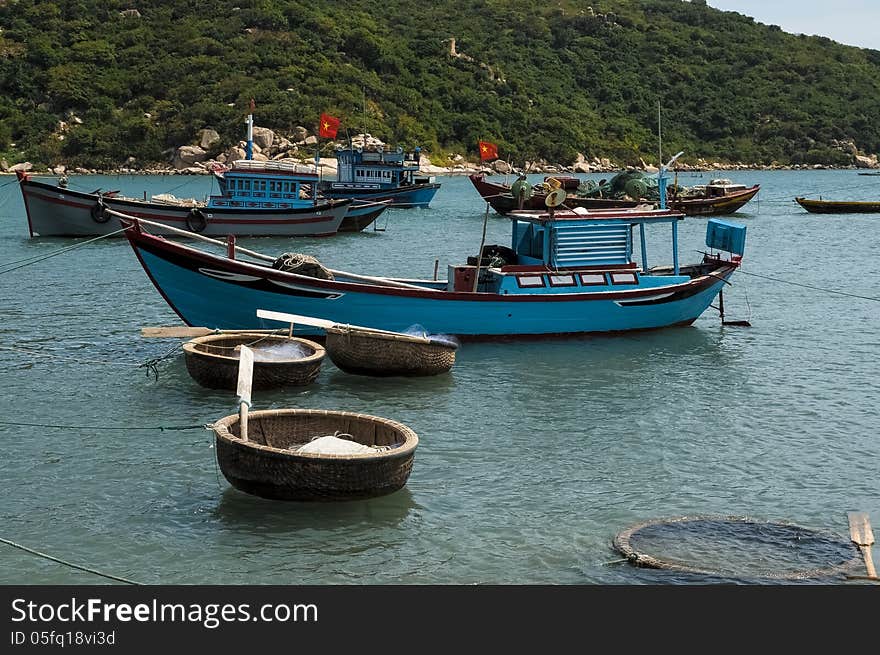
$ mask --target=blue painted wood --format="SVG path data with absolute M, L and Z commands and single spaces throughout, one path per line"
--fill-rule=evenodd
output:
M 420 148 L 408 153 L 401 148 L 390 150 L 365 151 L 359 148 L 348 147 L 337 150 L 337 181 L 321 181 L 320 188 L 323 195 L 333 198 L 377 199 L 390 200 L 390 207 L 407 208 L 414 207 L 427 208 L 440 186 L 432 178 L 421 175 L 419 171 Z
M 740 263 L 736 261 L 708 257 L 681 273 L 676 255 L 673 270 L 639 271 L 631 260 L 631 224 L 672 222 L 674 247 L 677 251 L 677 222 L 682 214 L 658 212 L 622 213 L 618 219 L 551 219 L 546 216 L 511 220 L 516 261 L 482 269 L 477 290 L 473 291 L 474 266 L 451 267 L 448 281 L 398 281 L 387 279 L 366 280 L 337 272 L 335 280 L 321 280 L 227 258 L 128 229 L 126 233 L 148 275 L 169 304 L 188 324 L 217 328 L 261 328 L 255 310 L 268 309 L 400 332 L 417 322 L 431 332 L 481 337 L 569 334 L 647 329 L 691 323 L 704 312 Z M 576 265 L 571 267 L 550 265 L 552 233 L 557 232 Z M 531 265 L 541 255 L 543 264 Z M 612 263 L 595 264 L 605 258 Z
M 707 225 L 706 244 L 708 247 L 739 255 L 744 255 L 746 232 L 746 226 L 727 220 L 714 218 L 709 220 Z

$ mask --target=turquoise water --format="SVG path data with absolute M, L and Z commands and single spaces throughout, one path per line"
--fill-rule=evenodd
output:
M 536 342 L 464 344 L 449 375 L 422 379 L 370 379 L 343 374 L 326 359 L 316 384 L 304 389 L 254 393 L 255 409 L 294 407 L 356 411 L 391 418 L 411 426 L 421 437 L 412 474 L 404 490 L 379 499 L 337 504 L 282 503 L 253 498 L 231 488 L 216 468 L 211 433 L 199 427 L 236 411 L 233 393 L 203 390 L 189 377 L 179 349 L 158 366 L 158 380 L 136 365 L 166 353 L 180 342 L 140 338 L 140 327 L 180 323 L 148 281 L 125 240 L 101 240 L 0 276 L 0 329 L 3 364 L 0 537 L 70 561 L 145 583 L 287 584 L 500 583 L 607 584 L 700 583 L 704 578 L 622 565 L 610 544 L 615 534 L 632 524 L 666 515 L 723 514 L 790 522 L 848 537 L 847 510 L 868 511 L 876 530 L 880 523 L 879 302 L 818 291 L 809 286 L 880 299 L 877 250 L 880 215 L 810 215 L 794 203 L 795 194 L 840 199 L 880 199 L 880 179 L 845 171 L 744 171 L 682 175 L 679 182 L 692 185 L 720 175 L 747 184 L 762 183 L 760 195 L 733 218 L 749 226 L 744 266 L 724 293 L 727 318 L 751 320 L 752 328 L 722 326 L 711 308 L 693 326 L 631 335 Z M 241 239 L 240 244 L 271 254 L 289 251 L 312 253 L 328 266 L 371 274 L 431 277 L 437 258 L 441 274 L 479 249 L 485 207 L 465 177 L 445 177 L 430 210 L 386 210 L 376 230 L 319 239 Z M 55 252 L 86 239 L 30 238 L 15 178 L 0 177 L 0 272 L 14 262 Z M 102 579 L 0 544 L 0 584 L 102 583 Z M 200 198 L 212 190 L 207 177 L 71 177 L 71 187 Z M 707 219 L 687 218 L 679 230 L 683 263 L 700 257 Z M 509 221 L 491 213 L 486 243 L 508 243 Z M 670 261 L 667 229 L 651 241 L 652 265 Z

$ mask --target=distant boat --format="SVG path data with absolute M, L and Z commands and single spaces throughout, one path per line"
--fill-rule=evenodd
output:
M 723 215 L 735 213 L 758 194 L 761 185 L 748 186 L 741 184 L 736 184 L 726 179 L 713 179 L 706 185 L 696 185 L 692 187 L 685 187 L 680 191 L 670 194 L 668 201 L 669 208 L 681 211 L 690 216 L 709 215 Z
M 545 210 L 547 196 L 551 189 L 544 191 L 541 185 L 522 184 L 520 179 L 511 184 L 489 181 L 484 173 L 470 174 L 469 179 L 482 198 L 489 203 L 495 212 L 502 215 L 521 210 Z M 575 195 L 567 195 L 562 205 L 569 208 L 580 207 L 587 209 L 634 208 L 640 204 L 638 200 L 629 200 L 606 198 L 582 198 Z M 543 185 L 554 179 L 558 179 L 567 193 L 572 187 L 570 179 L 580 182 L 575 178 L 565 178 L 558 176 L 546 176 Z M 578 184 L 573 184 L 575 190 Z
M 211 328 L 246 329 L 262 327 L 256 311 L 262 309 L 399 332 L 417 323 L 429 333 L 475 338 L 535 337 L 652 329 L 691 324 L 707 309 L 740 264 L 747 227 L 715 218 L 708 220 L 705 243 L 711 251 L 694 264 L 678 265 L 678 223 L 686 216 L 673 210 L 621 210 L 511 213 L 511 244 L 480 247 L 481 257 L 468 258 L 466 265 L 449 265 L 447 279 L 422 280 L 369 276 L 322 268 L 322 276 L 313 276 L 301 269 L 279 265 L 279 258 L 237 248 L 223 256 L 170 239 L 154 237 L 138 219 L 122 220 L 131 227 L 124 232 L 156 290 L 186 324 Z M 660 224 L 671 228 L 672 265 L 648 267 L 645 228 Z M 633 261 L 635 225 L 639 228 L 642 262 Z M 311 335 L 317 328 L 296 324 L 295 331 Z
M 597 209 L 619 207 L 634 207 L 645 203 L 657 205 L 660 200 L 656 177 L 649 177 L 638 171 L 622 171 L 608 181 L 581 180 L 568 176 L 546 176 L 543 183 L 532 185 L 522 176 L 510 185 L 489 182 L 482 173 L 468 176 L 472 183 L 483 198 L 500 214 L 506 214 L 519 209 L 543 209 L 547 195 L 555 188 L 561 188 L 567 192 L 561 206 L 569 208 Z M 715 179 L 708 184 L 689 187 L 673 187 L 667 198 L 667 207 L 693 216 L 704 215 L 723 215 L 735 213 L 760 191 L 760 185 L 749 187 L 723 179 Z
M 382 147 L 372 151 L 350 146 L 337 149 L 337 177 L 336 181 L 322 180 L 318 188 L 324 197 L 335 199 L 355 199 L 362 202 L 385 201 L 390 208 L 427 208 L 440 187 L 433 178 L 419 174 L 420 148 L 405 153 L 401 147 L 388 152 Z
M 17 172 L 31 236 L 97 236 L 110 234 L 120 229 L 119 223 L 107 209 L 193 232 L 217 236 L 330 236 L 338 232 L 353 200 L 313 200 L 299 198 L 305 184 L 300 173 L 289 173 L 277 165 L 274 170 L 251 170 L 241 174 L 234 168 L 224 174 L 217 173 L 226 183 L 220 195 L 211 195 L 207 202 L 189 201 L 161 195 L 148 200 L 119 196 L 117 191 L 101 191 L 83 192 L 68 188 L 64 182 L 52 183 L 34 180 L 28 173 Z M 381 205 L 370 209 L 379 214 L 385 207 Z M 230 187 L 235 179 L 235 190 Z
M 880 171 L 876 171 L 872 172 L 859 172 L 858 175 L 865 176 L 880 176 Z
M 330 199 L 319 192 L 320 182 L 318 174 L 312 171 L 311 167 L 290 162 L 245 160 L 236 160 L 230 169 L 213 171 L 221 190 L 220 196 L 212 196 L 208 203 L 211 208 L 232 207 L 285 208 L 289 205 L 296 207 L 312 207 L 329 202 L 334 203 L 340 200 Z M 387 201 L 354 200 L 348 208 L 338 229 L 339 232 L 361 231 L 371 224 L 391 204 Z
M 834 201 L 818 199 L 809 199 L 801 197 L 796 197 L 795 201 L 801 206 L 809 212 L 826 214 L 831 213 L 880 213 L 880 201 Z

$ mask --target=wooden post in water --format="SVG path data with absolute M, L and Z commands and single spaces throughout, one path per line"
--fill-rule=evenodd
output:
M 438 273 L 439 259 L 435 259 L 434 266 L 434 271 L 433 278 L 435 282 L 438 278 Z
M 867 513 L 863 512 L 851 512 L 848 512 L 848 518 L 850 529 L 851 540 L 858 545 L 864 558 L 867 571 L 867 577 L 875 580 L 879 579 L 876 572 L 872 558 L 871 551 L 871 546 L 874 542 L 874 538 Z
M 246 346 L 242 345 L 235 348 L 239 351 L 239 373 L 237 387 L 237 393 L 239 397 L 240 405 L 239 411 L 240 427 L 240 436 L 243 441 L 248 441 L 248 409 L 251 403 L 251 398 L 253 367 L 254 358 L 252 350 Z
M 231 234 L 227 236 L 227 255 L 228 259 L 235 259 L 235 247 L 236 239 L 235 235 Z

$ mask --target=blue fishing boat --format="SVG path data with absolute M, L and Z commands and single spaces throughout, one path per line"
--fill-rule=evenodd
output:
M 33 180 L 30 174 L 17 172 L 31 236 L 98 236 L 118 234 L 120 227 L 114 216 L 114 212 L 149 220 L 159 234 L 181 229 L 216 236 L 329 236 L 341 231 L 363 230 L 385 210 L 389 203 L 379 200 L 334 199 L 323 197 L 318 190 L 319 177 L 306 166 L 287 162 L 253 160 L 253 114 L 247 118 L 247 159 L 233 162 L 231 167 L 219 165 L 211 170 L 221 190 L 204 201 L 178 199 L 164 194 L 142 199 L 120 196 L 118 191 L 80 191 L 69 188 L 66 176 L 55 182 Z
M 319 192 L 319 175 L 309 166 L 292 162 L 274 161 L 260 161 L 247 159 L 234 161 L 231 168 L 217 168 L 213 172 L 220 188 L 220 194 L 209 197 L 208 208 L 239 208 L 280 209 L 313 207 L 330 202 L 335 203 L 342 199 L 329 199 Z M 338 228 L 339 232 L 360 231 L 370 225 L 390 204 L 386 200 L 351 200 Z
M 337 177 L 335 181 L 323 180 L 318 187 L 324 197 L 338 199 L 350 198 L 362 201 L 388 201 L 390 207 L 403 208 L 427 208 L 441 185 L 431 177 L 421 175 L 419 165 L 421 153 L 418 147 L 409 153 L 400 148 L 388 152 L 381 146 L 373 150 L 349 146 L 337 148 Z
M 511 214 L 512 237 L 509 245 L 486 246 L 465 265 L 449 265 L 447 280 L 419 280 L 368 276 L 316 266 L 307 269 L 286 267 L 283 259 L 230 247 L 226 256 L 152 235 L 137 219 L 128 220 L 126 234 L 142 266 L 159 292 L 186 324 L 217 329 L 261 328 L 257 309 L 311 316 L 332 321 L 400 332 L 417 323 L 431 334 L 449 334 L 464 338 L 538 337 L 651 329 L 690 324 L 706 310 L 739 265 L 744 251 L 746 227 L 729 221 L 709 219 L 705 243 L 711 249 L 698 263 L 680 266 L 678 256 L 678 223 L 686 216 L 681 212 L 663 209 L 520 212 Z M 645 230 L 661 224 L 672 228 L 672 265 L 649 267 Z M 641 261 L 633 260 L 636 227 L 639 235 Z M 321 334 L 314 326 L 297 326 L 298 334 Z
M 70 188 L 65 177 L 55 181 L 35 180 L 27 173 L 18 172 L 18 179 L 23 198 L 30 236 L 98 236 L 118 234 L 121 227 L 112 212 L 117 212 L 154 222 L 154 229 L 163 234 L 175 228 L 216 236 L 331 236 L 339 231 L 353 201 L 320 199 L 316 201 L 298 198 L 298 183 L 277 169 L 270 175 L 253 171 L 247 179 L 237 178 L 235 191 L 227 188 L 203 201 L 176 198 L 165 194 L 141 198 L 121 196 L 117 191 L 81 191 Z M 280 186 L 280 191 L 270 191 L 271 185 Z

